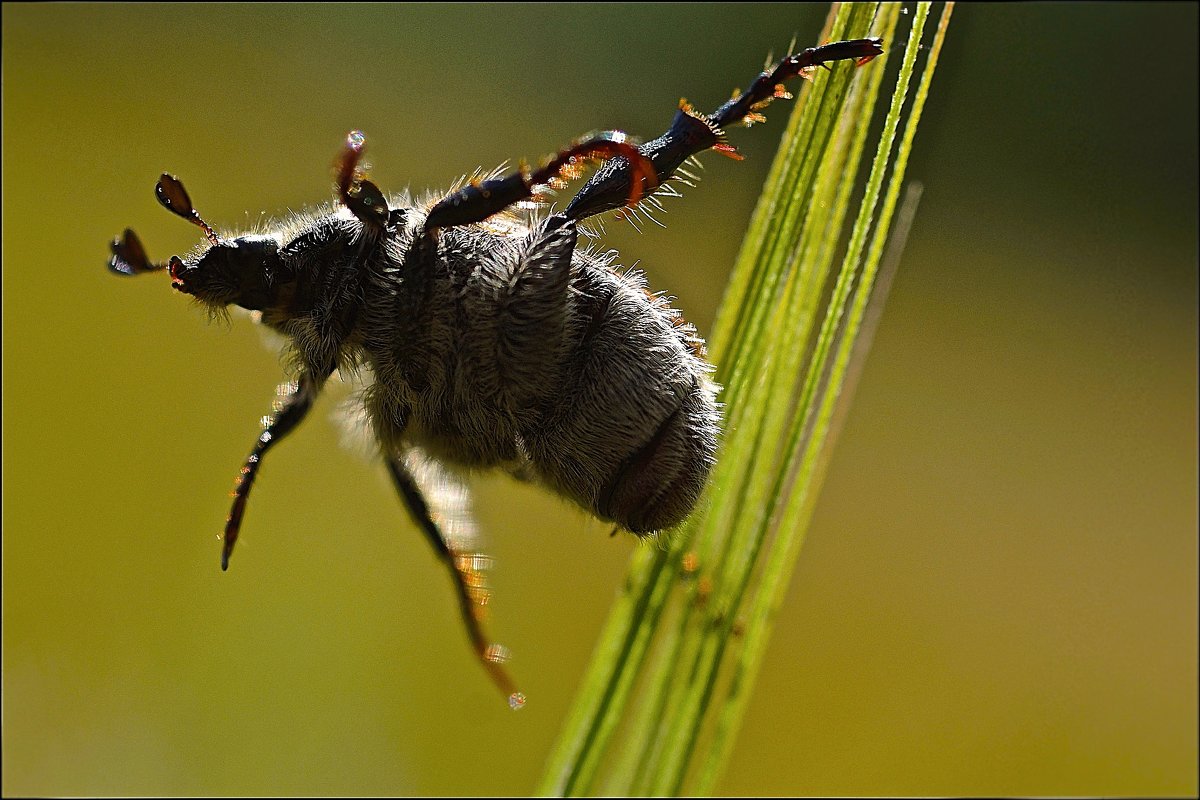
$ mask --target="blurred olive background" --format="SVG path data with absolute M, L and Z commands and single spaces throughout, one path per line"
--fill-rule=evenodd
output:
M 333 391 L 305 426 L 267 459 L 229 573 L 219 571 L 217 541 L 231 486 L 282 375 L 277 354 L 246 319 L 215 325 L 157 276 L 122 280 L 105 270 L 108 240 L 131 225 L 155 260 L 190 249 L 200 234 L 159 207 L 151 190 L 161 170 L 181 176 L 199 210 L 223 233 L 331 197 L 329 164 L 347 129 L 367 131 L 374 178 L 385 190 L 438 188 L 478 166 L 546 155 L 585 131 L 615 127 L 649 138 L 664 129 L 681 94 L 709 110 L 758 73 L 767 52 L 816 41 L 826 6 L 327 6 L 3 5 L 4 294 L 3 788 L 4 794 L 520 794 L 533 790 L 635 544 L 550 495 L 495 476 L 478 481 L 477 512 L 496 560 L 492 633 L 508 646 L 529 707 L 512 714 L 468 653 L 448 581 L 377 466 L 340 445 Z M 927 190 L 722 792 L 732 794 L 1195 794 L 1197 787 L 1197 5 L 1027 5 L 958 7 L 909 171 Z M 610 221 L 606 238 L 707 331 L 788 110 L 776 107 L 768 124 L 733 133 L 747 161 L 706 157 L 703 181 L 642 236 Z

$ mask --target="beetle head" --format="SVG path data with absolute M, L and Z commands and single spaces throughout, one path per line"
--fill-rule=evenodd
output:
M 111 244 L 112 256 L 108 267 L 118 274 L 131 275 L 167 269 L 173 287 L 183 293 L 191 295 L 207 305 L 218 307 L 234 304 L 252 310 L 263 310 L 274 303 L 280 285 L 294 280 L 294 274 L 280 256 L 278 240 L 270 235 L 250 235 L 222 240 L 195 210 L 181 182 L 165 172 L 156 185 L 156 197 L 166 209 L 203 229 L 207 243 L 187 257 L 173 256 L 164 264 L 149 261 L 138 237 L 129 229 Z

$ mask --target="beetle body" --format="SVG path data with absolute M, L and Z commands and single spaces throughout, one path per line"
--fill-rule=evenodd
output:
M 362 397 L 374 434 L 386 451 L 403 452 L 414 446 L 437 458 L 464 468 L 500 468 L 521 479 L 537 481 L 600 517 L 641 535 L 679 523 L 695 505 L 715 458 L 719 414 L 700 338 L 664 298 L 649 293 L 640 274 L 615 270 L 612 254 L 578 249 L 575 223 L 556 216 L 527 225 L 513 216 L 427 233 L 423 210 L 392 198 L 394 224 L 374 238 L 349 211 L 333 209 L 299 218 L 274 236 L 238 238 L 200 249 L 176 270 L 175 287 L 209 304 L 233 304 L 261 312 L 261 321 L 288 337 L 299 361 L 318 373 L 351 365 L 364 367 L 367 384 Z M 236 278 L 267 274 L 269 282 Z
M 783 83 L 832 61 L 851 59 L 862 65 L 882 52 L 880 39 L 860 39 L 807 48 L 780 61 L 711 114 L 701 114 L 683 100 L 666 133 L 637 147 L 619 131 L 583 137 L 533 170 L 523 164 L 509 176 L 489 175 L 463 184 L 434 203 L 384 196 L 360 167 L 365 137 L 352 130 L 334 164 L 337 204 L 291 218 L 269 233 L 222 238 L 200 217 L 179 180 L 163 173 L 155 189 L 164 207 L 203 229 L 207 242 L 187 256 L 152 263 L 131 229 L 112 243 L 111 271 L 125 275 L 166 270 L 175 289 L 214 309 L 240 305 L 289 340 L 298 374 L 241 467 L 224 533 L 221 568 L 227 568 L 255 477 L 267 451 L 299 425 L 334 370 L 361 372 L 366 382 L 360 398 L 383 460 L 402 500 L 455 580 L 461 613 L 476 652 L 515 709 L 525 702 L 501 665 L 506 656 L 483 636 L 480 618 L 486 599 L 479 558 L 449 527 L 463 518 L 464 500 L 440 466 L 504 470 L 520 479 L 536 481 L 595 515 L 640 535 L 677 525 L 695 508 L 715 460 L 721 416 L 701 340 L 665 298 L 649 293 L 640 275 L 614 268 L 615 254 L 577 247 L 579 221 L 615 208 L 660 207 L 650 192 L 677 195 L 665 182 L 688 175 L 681 165 L 707 149 L 740 159 L 724 128 L 763 120 L 761 112 L 775 98 L 788 97 Z M 604 164 L 562 211 L 543 218 L 516 216 L 513 207 L 542 199 L 543 187 L 562 189 L 593 160 Z

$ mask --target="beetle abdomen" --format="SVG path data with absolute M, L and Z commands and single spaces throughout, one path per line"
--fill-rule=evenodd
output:
M 595 512 L 600 516 L 617 522 L 634 533 L 645 534 L 671 527 L 682 521 L 696 505 L 715 459 L 716 441 L 716 412 L 711 391 L 698 382 L 682 401 L 678 409 L 663 422 L 648 441 L 625 459 L 596 498 Z
M 694 508 L 715 459 L 719 417 L 708 366 L 696 353 L 689 329 L 678 325 L 677 315 L 664 300 L 647 295 L 638 276 L 621 276 L 599 264 L 584 263 L 573 284 L 572 324 L 568 335 L 573 345 L 558 400 L 536 428 L 522 432 L 534 466 L 547 482 L 603 519 L 612 520 L 636 533 L 647 533 L 676 525 Z

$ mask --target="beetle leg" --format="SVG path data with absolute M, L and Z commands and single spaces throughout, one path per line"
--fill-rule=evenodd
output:
M 653 166 L 627 138 L 623 132 L 607 131 L 580 139 L 548 160 L 538 170 L 531 170 L 523 163 L 512 175 L 473 181 L 438 202 L 431 210 L 426 221 L 427 230 L 479 222 L 517 203 L 535 196 L 535 187 L 546 185 L 559 188 L 568 180 L 578 177 L 584 167 L 591 161 L 608 161 L 619 156 L 624 164 L 633 164 L 632 173 L 636 179 L 626 181 L 624 194 L 620 204 L 633 204 L 658 184 Z
M 339 198 L 346 207 L 375 234 L 381 233 L 387 226 L 389 219 L 389 209 L 385 198 L 377 186 L 366 178 L 366 171 L 360 165 L 365 145 L 365 135 L 356 129 L 348 134 L 345 144 L 334 161 L 334 175 Z
M 455 585 L 460 613 L 473 649 L 495 684 L 509 699 L 510 704 L 516 709 L 525 701 L 502 663 L 506 658 L 506 650 L 488 640 L 482 627 L 482 616 L 488 596 L 483 577 L 483 568 L 486 556 L 465 549 L 438 525 L 444 514 L 432 508 L 415 476 L 399 455 L 387 454 L 385 458 L 390 476 L 404 504 L 441 561 L 447 568 Z
M 224 528 L 221 562 L 222 571 L 227 570 L 229 559 L 238 536 L 249 494 L 264 455 L 276 443 L 295 429 L 308 413 L 319 390 L 319 383 L 306 371 L 296 384 L 283 384 L 279 390 L 290 389 L 260 435 L 236 479 L 232 506 Z
M 783 59 L 772 68 L 762 72 L 746 91 L 739 94 L 709 115 L 699 113 L 683 99 L 668 131 L 661 136 L 638 147 L 639 152 L 652 163 L 658 185 L 671 178 L 687 158 L 710 148 L 736 159 L 741 158 L 734 147 L 725 141 L 725 128 L 735 124 L 762 121 L 761 110 L 774 99 L 788 97 L 783 85 L 785 81 L 807 72 L 810 68 L 833 61 L 854 59 L 860 66 L 883 52 L 881 39 L 859 39 L 831 43 L 804 50 Z M 565 211 L 567 217 L 578 220 L 626 205 L 629 193 L 630 173 L 628 161 L 615 159 L 606 163 L 575 196 Z

